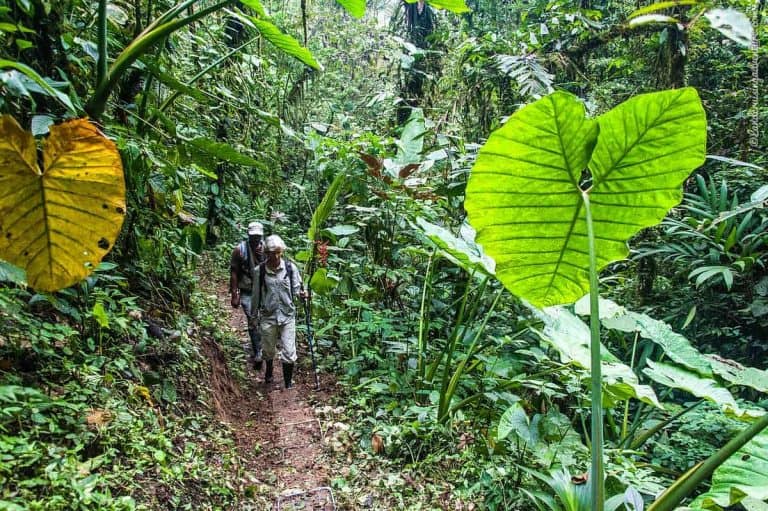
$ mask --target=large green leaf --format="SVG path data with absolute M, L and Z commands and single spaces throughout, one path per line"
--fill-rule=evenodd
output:
M 337 276 L 329 275 L 326 268 L 320 268 L 315 271 L 310 280 L 310 286 L 315 293 L 323 295 L 330 293 L 338 284 L 340 280 Z
M 742 365 L 737 362 L 712 354 L 702 354 L 682 335 L 673 331 L 669 325 L 644 314 L 631 311 L 608 299 L 600 299 L 600 318 L 604 327 L 625 332 L 638 332 L 642 337 L 650 340 L 660 346 L 671 360 L 706 377 L 710 377 L 714 374 L 731 384 L 750 387 L 761 392 L 768 393 L 768 371 Z M 589 300 L 586 296 L 576 303 L 575 309 L 578 314 L 589 315 Z
M 727 413 L 743 418 L 753 417 L 760 414 L 744 410 L 739 407 L 731 393 L 712 378 L 704 377 L 688 369 L 670 364 L 648 360 L 648 367 L 642 370 L 648 377 L 657 382 L 668 387 L 683 390 L 692 394 L 697 397 L 708 400 L 718 405 Z
M 236 164 L 251 167 L 264 168 L 264 164 L 258 160 L 250 156 L 243 154 L 230 145 L 203 137 L 199 137 L 188 141 L 188 144 L 201 151 L 222 160 Z
M 266 17 L 266 12 L 262 4 L 257 0 L 240 0 L 243 5 L 252 9 L 256 12 L 258 16 L 262 17 Z
M 65 106 L 71 112 L 75 112 L 77 111 L 70 98 L 62 92 L 54 88 L 41 76 L 33 69 L 19 62 L 2 59 L 0 59 L 0 68 L 5 68 L 10 67 L 22 73 L 35 82 L 46 94 L 55 99 Z
M 362 18 L 365 13 L 366 4 L 365 0 L 336 0 L 338 4 L 339 4 L 353 16 L 357 18 Z
M 731 384 L 750 387 L 761 392 L 768 393 L 768 371 L 742 365 L 735 361 L 721 357 L 718 355 L 710 354 L 705 356 L 708 360 L 715 374 Z
M 765 429 L 718 467 L 713 474 L 710 490 L 699 496 L 689 507 L 694 510 L 719 509 L 734 505 L 740 502 L 746 497 L 758 502 L 768 500 L 768 429 Z
M 467 6 L 464 0 L 427 0 L 427 3 L 431 6 L 435 8 L 441 9 L 445 9 L 454 13 L 459 14 L 469 12 L 471 11 Z M 407 3 L 415 3 L 419 0 L 406 0 Z
M 705 160 L 706 121 L 698 95 L 694 89 L 686 88 L 636 96 L 593 121 L 586 118 L 582 104 L 571 94 L 556 92 L 517 111 L 503 127 L 493 133 L 480 151 L 467 187 L 466 207 L 472 224 L 478 231 L 478 241 L 497 262 L 497 275 L 509 290 L 538 306 L 573 302 L 588 292 L 588 253 L 584 195 L 589 195 L 596 235 L 596 249 L 599 268 L 628 254 L 626 241 L 642 228 L 657 223 L 682 197 L 680 186 L 687 175 Z
M 663 349 L 665 354 L 675 362 L 706 376 L 712 376 L 712 370 L 710 362 L 682 335 L 673 331 L 671 327 L 665 323 L 654 319 L 644 314 L 633 312 L 608 299 L 600 299 L 599 304 L 600 319 L 606 328 L 618 330 L 624 332 L 638 332 L 642 337 L 651 340 Z M 577 314 L 589 315 L 589 297 L 586 296 L 576 303 L 575 308 Z
M 310 242 L 316 241 L 323 223 L 326 221 L 336 204 L 338 197 L 342 190 L 346 180 L 346 174 L 340 171 L 335 177 L 325 194 L 323 198 L 313 214 L 307 236 Z
M 291 36 L 282 32 L 273 24 L 267 21 L 251 17 L 250 20 L 255 26 L 264 38 L 288 55 L 294 57 L 308 66 L 321 71 L 321 66 L 316 62 L 309 50 L 301 46 L 297 40 Z
M 456 265 L 471 273 L 477 271 L 481 275 L 494 275 L 494 261 L 485 255 L 479 246 L 464 236 L 460 237 L 455 236 L 445 228 L 428 222 L 419 216 L 416 221 L 417 225 L 435 246 L 439 249 L 441 254 Z M 467 230 L 471 230 L 470 226 L 466 225 Z M 466 231 L 463 227 L 462 233 Z
M 398 150 L 394 162 L 401 165 L 406 164 L 420 162 L 423 149 L 424 140 L 424 135 L 426 131 L 424 114 L 422 108 L 415 108 L 411 113 L 404 127 L 398 142 Z
M 562 307 L 549 307 L 543 310 L 532 308 L 533 312 L 545 323 L 545 329 L 541 335 L 542 339 L 552 345 L 560 354 L 562 363 L 570 363 L 587 370 L 590 366 L 590 332 L 588 326 L 576 316 Z M 605 406 L 613 406 L 613 401 L 635 398 L 655 406 L 660 406 L 654 391 L 651 387 L 639 384 L 639 380 L 630 367 L 624 364 L 608 351 L 605 346 L 601 345 L 601 365 L 603 372 L 602 382 L 605 393 L 604 397 L 608 400 Z
M 537 424 L 531 425 L 531 422 L 521 404 L 516 402 L 504 412 L 499 422 L 497 436 L 499 440 L 503 440 L 513 432 L 531 449 L 539 440 Z
M 0 282 L 10 282 L 14 284 L 26 285 L 26 275 L 23 269 L 2 260 L 0 260 Z

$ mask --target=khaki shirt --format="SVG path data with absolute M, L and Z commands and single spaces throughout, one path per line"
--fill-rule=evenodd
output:
M 264 289 L 259 289 L 259 285 L 261 266 L 256 269 L 253 281 L 253 307 L 260 303 L 261 319 L 270 323 L 282 325 L 295 318 L 296 308 L 291 297 L 291 286 L 293 290 L 293 296 L 297 298 L 301 290 L 301 279 L 298 268 L 292 263 L 282 258 L 277 270 L 271 270 L 266 264 L 262 267 L 265 271 Z M 289 283 L 285 264 L 292 264 L 292 282 Z M 263 296 L 260 295 L 263 290 Z

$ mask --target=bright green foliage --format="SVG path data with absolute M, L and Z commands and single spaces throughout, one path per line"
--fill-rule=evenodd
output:
M 307 236 L 311 243 L 318 239 L 321 226 L 327 220 L 336 204 L 339 195 L 343 189 L 346 177 L 345 173 L 341 172 L 335 177 L 317 208 L 315 210 L 313 214 Z
M 628 310 L 607 299 L 601 299 L 599 309 L 601 321 L 604 327 L 625 332 L 638 332 L 642 338 L 647 339 L 661 347 L 665 355 L 678 364 L 682 365 L 687 372 L 695 372 L 701 377 L 712 380 L 714 374 L 733 385 L 749 387 L 761 392 L 768 393 L 768 371 L 762 370 L 752 367 L 746 367 L 739 363 L 714 354 L 703 354 L 691 344 L 686 337 L 676 332 L 667 324 L 643 314 Z M 588 302 L 585 298 L 577 302 L 575 307 L 577 314 L 589 315 Z M 733 403 L 731 399 L 720 403 Z M 701 397 L 706 396 L 695 394 Z
M 34 69 L 22 63 L 1 59 L 0 60 L 0 68 L 13 68 L 23 73 L 39 86 L 44 93 L 54 98 L 66 107 L 71 112 L 75 113 L 77 111 L 69 97 L 60 91 L 54 88 L 37 73 Z
M 416 108 L 412 112 L 403 129 L 398 145 L 398 152 L 394 163 L 407 164 L 421 161 L 421 154 L 424 144 L 424 136 L 426 131 L 424 114 L 422 109 Z
M 733 455 L 712 474 L 711 488 L 707 492 L 701 495 L 690 505 L 691 509 L 699 510 L 708 509 L 719 509 L 734 505 L 741 501 L 746 496 L 761 501 L 768 499 L 768 429 L 753 438 L 753 439 Z
M 638 332 L 642 337 L 657 343 L 672 360 L 704 375 L 708 376 L 712 374 L 710 364 L 701 354 L 684 336 L 674 331 L 667 325 L 646 315 L 633 312 L 622 307 L 610 300 L 601 299 L 599 303 L 599 314 L 604 327 L 625 332 Z M 582 299 L 577 302 L 575 307 L 577 314 L 589 315 L 589 304 L 587 299 Z
M 240 152 L 230 145 L 222 142 L 218 142 L 204 137 L 199 137 L 189 141 L 188 144 L 201 151 L 221 160 L 244 166 L 260 168 L 264 168 L 263 162 Z
M 590 367 L 590 333 L 587 325 L 563 307 L 551 307 L 541 311 L 534 309 L 534 313 L 544 321 L 545 327 L 541 337 L 560 353 L 562 363 L 573 364 L 579 368 L 586 369 Z M 639 384 L 639 380 L 631 368 L 623 363 L 607 350 L 605 346 L 601 346 L 603 376 L 602 381 L 605 393 L 604 398 L 604 404 L 609 407 L 614 405 L 616 401 L 626 400 L 630 398 L 635 398 L 658 407 L 660 405 L 655 393 L 650 386 Z
M 26 285 L 26 274 L 23 270 L 0 259 L 0 282 L 9 282 L 15 284 L 19 284 Z
M 300 45 L 296 39 L 289 35 L 283 33 L 274 25 L 267 21 L 255 18 L 250 19 L 264 38 L 288 55 L 294 57 L 309 66 L 317 70 L 321 70 L 321 66 L 317 63 L 311 53 L 305 48 Z
M 440 226 L 430 223 L 420 217 L 415 220 L 418 226 L 435 246 L 440 250 L 440 254 L 469 273 L 476 272 L 480 275 L 494 275 L 494 261 L 484 254 L 481 247 L 466 238 L 454 236 L 451 232 Z M 462 231 L 473 232 L 470 226 L 464 225 Z
M 497 263 L 497 275 L 507 288 L 538 306 L 572 302 L 588 291 L 588 255 L 583 193 L 588 193 L 591 199 L 596 235 L 596 249 L 599 268 L 628 255 L 626 240 L 644 227 L 655 224 L 682 198 L 681 183 L 690 172 L 704 161 L 706 136 L 704 112 L 695 89 L 687 88 L 637 96 L 594 120 L 585 118 L 583 105 L 573 96 L 559 91 L 525 107 L 513 115 L 504 127 L 493 133 L 481 150 L 468 185 L 466 206 L 471 222 L 478 229 L 478 240 Z
M 722 407 L 727 411 L 739 415 L 743 413 L 737 404 L 732 394 L 726 389 L 710 378 L 703 377 L 692 371 L 670 364 L 648 360 L 648 367 L 644 370 L 645 374 L 655 381 L 671 388 L 684 390 L 698 397 L 712 401 Z
M 465 13 L 470 11 L 465 2 L 465 0 L 427 0 L 427 3 L 431 6 L 435 8 L 441 9 L 445 9 L 457 14 Z M 407 3 L 416 3 L 418 0 L 406 0 Z
M 503 414 L 499 422 L 497 438 L 501 440 L 508 436 L 513 432 L 523 441 L 532 447 L 538 440 L 537 424 L 532 424 L 525 411 L 520 403 L 515 403 Z
M 365 13 L 365 0 L 337 0 L 337 4 L 338 3 L 353 16 L 357 18 L 362 18 Z

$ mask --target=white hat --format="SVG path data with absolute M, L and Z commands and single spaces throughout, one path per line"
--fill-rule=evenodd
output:
M 265 243 L 266 248 L 269 252 L 277 250 L 285 251 L 287 248 L 285 243 L 279 235 L 271 235 L 266 238 Z
M 263 235 L 264 233 L 263 225 L 261 223 L 257 222 L 252 222 L 248 225 L 248 229 L 247 231 L 248 235 Z

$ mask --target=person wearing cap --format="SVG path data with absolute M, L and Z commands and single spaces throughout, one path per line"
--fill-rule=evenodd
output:
M 262 353 L 261 338 L 258 326 L 253 318 L 252 303 L 253 276 L 258 266 L 265 260 L 263 235 L 265 230 L 260 222 L 251 222 L 247 229 L 248 239 L 240 242 L 232 252 L 230 267 L 231 271 L 230 278 L 230 284 L 231 304 L 233 308 L 241 307 L 246 317 L 250 342 L 253 353 L 254 368 L 260 372 L 262 365 Z M 248 348 L 246 343 L 246 353 Z
M 282 257 L 287 247 L 279 235 L 271 235 L 265 239 L 266 260 L 256 270 L 254 274 L 252 295 L 257 315 L 260 319 L 260 330 L 263 343 L 263 351 L 266 362 L 265 383 L 272 382 L 273 360 L 278 351 L 282 366 L 285 388 L 291 388 L 294 365 L 297 359 L 295 336 L 296 322 L 296 307 L 294 301 L 296 297 L 306 299 L 306 294 L 303 289 L 299 272 L 295 264 Z

